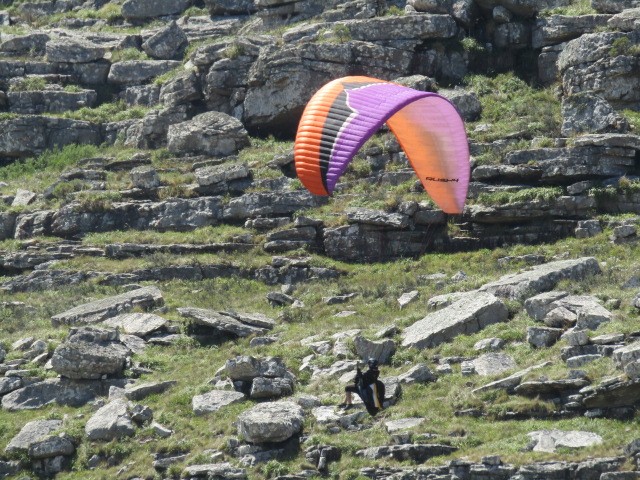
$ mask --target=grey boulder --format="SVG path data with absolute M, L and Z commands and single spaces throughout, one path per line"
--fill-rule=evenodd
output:
M 269 402 L 259 404 L 242 413 L 238 418 L 237 424 L 238 428 L 238 433 L 249 442 L 258 444 L 284 441 L 301 432 L 304 418 L 304 413 L 302 408 L 295 403 L 287 401 L 280 402 Z
M 241 122 L 235 118 L 221 112 L 210 111 L 196 116 L 191 120 L 169 126 L 167 136 L 168 148 L 172 153 L 182 155 L 195 155 L 226 156 L 235 154 L 241 149 L 249 145 L 249 136 Z
M 71 456 L 75 451 L 75 447 L 71 440 L 63 436 L 50 435 L 45 437 L 40 440 L 33 443 L 29 446 L 28 454 L 31 459 L 41 459 L 52 458 L 60 456 Z
M 394 341 L 390 339 L 386 339 L 379 341 L 373 341 L 367 339 L 361 335 L 357 335 L 353 340 L 357 355 L 365 361 L 371 358 L 375 359 L 380 363 L 387 363 L 395 351 L 396 349 L 396 345 Z
M 430 314 L 407 328 L 402 333 L 402 347 L 430 348 L 451 340 L 458 335 L 475 333 L 491 324 L 506 321 L 508 317 L 508 311 L 504 303 L 490 293 L 484 292 L 479 292 L 471 298 L 460 300 L 440 310 Z
M 80 328 L 72 328 L 67 340 L 56 348 L 51 359 L 52 368 L 58 373 L 68 378 L 75 379 L 98 379 L 105 375 L 117 376 L 121 375 L 125 367 L 126 359 L 130 354 L 130 350 L 120 342 L 118 333 L 114 330 L 109 330 L 92 327 L 84 327 Z
M 163 28 L 147 39 L 142 45 L 142 49 L 150 56 L 156 59 L 165 60 L 180 60 L 184 54 L 185 50 L 188 45 L 188 40 L 186 35 L 182 29 L 173 21 L 167 27 Z
M 107 404 L 102 407 L 90 418 L 85 426 L 85 432 L 89 440 L 94 440 L 109 441 L 116 439 L 134 435 L 135 429 L 128 411 L 128 405 L 126 400 L 118 399 Z
M 49 41 L 46 45 L 46 54 L 49 62 L 60 63 L 87 63 L 102 59 L 105 53 L 105 48 L 90 41 L 78 38 L 73 38 L 62 37 Z
M 11 439 L 5 450 L 6 454 L 22 453 L 26 453 L 33 444 L 35 444 L 53 432 L 61 428 L 62 424 L 62 420 L 35 420 L 24 425 L 18 434 Z
M 246 396 L 242 393 L 234 391 L 222 390 L 214 390 L 203 394 L 197 395 L 192 398 L 192 409 L 196 415 L 202 415 L 220 410 L 223 407 L 235 403 L 243 401 Z
M 233 380 L 248 381 L 259 377 L 276 378 L 283 378 L 292 376 L 280 358 L 274 357 L 270 357 L 263 359 L 259 359 L 246 355 L 233 358 L 226 361 L 224 369 L 226 374 Z

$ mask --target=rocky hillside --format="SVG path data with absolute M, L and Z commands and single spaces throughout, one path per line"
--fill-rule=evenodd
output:
M 607 480 L 640 478 L 640 439 L 637 409 L 640 404 L 640 135 L 640 2 L 636 0 L 78 0 L 4 1 L 0 26 L 0 478 L 121 478 L 298 479 L 322 476 L 339 479 L 528 480 L 546 479 Z M 472 156 L 470 193 L 463 215 L 447 216 L 429 200 L 393 136 L 385 129 L 367 142 L 329 199 L 309 195 L 294 174 L 292 147 L 297 123 L 308 99 L 325 82 L 346 75 L 369 75 L 448 97 L 465 118 Z M 373 418 L 361 407 L 338 409 L 359 361 L 379 359 L 386 388 L 385 409 Z

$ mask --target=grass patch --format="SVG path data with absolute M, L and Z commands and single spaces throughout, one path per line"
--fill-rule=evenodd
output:
M 530 138 L 538 136 L 558 137 L 560 132 L 561 118 L 561 107 L 559 99 L 554 95 L 552 88 L 538 90 L 528 85 L 522 80 L 511 73 L 491 77 L 476 75 L 467 77 L 466 81 L 470 88 L 478 94 L 482 107 L 482 118 L 480 122 L 471 122 L 467 124 L 469 137 L 475 141 L 486 142 L 507 138 Z M 489 127 L 476 131 L 475 127 L 481 124 Z
M 104 246 L 115 243 L 131 243 L 165 245 L 182 243 L 189 244 L 206 244 L 220 242 L 227 242 L 232 241 L 235 236 L 246 234 L 246 230 L 240 227 L 224 225 L 216 227 L 210 226 L 196 229 L 186 232 L 160 232 L 151 230 L 135 231 L 117 231 L 101 233 L 90 233 L 83 238 L 83 243 L 89 245 Z
M 84 89 L 77 85 L 67 85 L 63 88 L 65 92 L 72 93 L 79 93 L 84 91 Z
M 80 161 L 96 157 L 113 157 L 121 159 L 131 156 L 135 151 L 129 148 L 88 145 L 70 145 L 62 148 L 47 151 L 36 157 L 23 160 L 17 160 L 12 163 L 0 167 L 0 181 L 9 183 L 5 188 L 5 192 L 15 192 L 15 188 L 24 188 L 27 183 L 29 189 L 35 192 L 42 192 L 58 180 L 60 172 L 75 167 Z M 82 189 L 78 181 L 62 182 L 54 191 L 54 199 L 61 200 L 73 193 Z M 114 175 L 110 174 L 107 179 L 111 185 Z M 41 205 L 40 208 L 50 208 L 51 206 Z
M 153 82 L 158 85 L 162 85 L 179 76 L 182 72 L 186 72 L 183 66 L 178 67 L 173 69 L 158 76 L 153 79 Z
M 94 108 L 86 107 L 73 111 L 68 111 L 58 116 L 76 120 L 82 120 L 97 123 L 103 123 L 114 122 L 131 119 L 136 119 L 143 118 L 145 114 L 149 111 L 149 107 L 138 106 L 128 107 L 124 101 L 120 100 L 112 103 L 106 103 Z
M 10 84 L 9 90 L 12 92 L 40 91 L 44 90 L 46 86 L 46 81 L 44 78 L 36 76 L 28 76 Z
M 550 202 L 561 196 L 563 192 L 561 187 L 538 187 L 534 188 L 524 189 L 512 192 L 504 192 L 482 193 L 477 197 L 477 203 L 488 205 L 501 205 L 535 201 Z
M 621 112 L 629 122 L 635 132 L 640 132 L 640 112 L 628 109 L 626 109 Z
M 75 164 L 81 159 L 93 157 L 98 155 L 100 148 L 92 145 L 70 145 L 56 150 L 48 151 L 37 157 L 21 161 L 20 160 L 0 168 L 0 180 L 8 182 L 15 180 L 25 180 L 29 177 L 39 173 L 48 172 L 60 172 L 66 168 Z
M 598 203 L 609 201 L 614 201 L 621 196 L 630 195 L 628 196 L 640 194 L 640 180 L 631 180 L 626 177 L 621 177 L 617 186 L 598 187 L 590 189 L 589 194 L 595 198 Z
M 191 6 L 184 11 L 183 16 L 191 17 L 194 16 L 204 16 L 209 15 L 209 11 L 205 8 L 198 7 L 194 6 Z
M 624 36 L 618 38 L 614 40 L 611 49 L 609 50 L 609 54 L 611 57 L 622 56 L 640 56 L 640 45 L 632 44 L 629 37 Z
M 110 2 L 96 11 L 91 9 L 82 9 L 77 12 L 78 18 L 86 18 L 101 19 L 105 20 L 109 23 L 114 23 L 114 22 L 122 20 L 122 9 L 121 5 L 117 2 Z
M 110 24 L 114 24 L 123 20 L 121 12 L 121 3 L 119 0 L 108 3 L 99 9 L 83 8 L 66 12 L 56 13 L 49 15 L 37 15 L 30 12 L 26 14 L 20 7 L 20 2 L 14 1 L 12 5 L 8 9 L 12 16 L 18 17 L 27 23 L 32 27 L 38 28 L 56 24 L 68 19 L 97 20 L 103 20 Z
M 7 112 L 0 112 L 0 122 L 3 121 L 12 120 L 19 117 L 18 116 L 18 115 L 13 113 Z
M 142 60 L 150 60 L 150 57 L 144 52 L 132 47 L 123 49 L 115 50 L 111 53 L 111 62 L 114 63 L 123 61 Z
M 575 16 L 597 14 L 598 12 L 591 6 L 591 0 L 574 0 L 568 5 L 555 8 L 542 10 L 539 14 L 541 16 L 561 15 L 570 16 Z
M 238 162 L 247 162 L 250 168 L 257 170 L 270 169 L 274 168 L 270 165 L 277 157 L 290 154 L 293 149 L 293 141 L 284 141 L 275 139 L 272 135 L 265 139 L 257 138 L 251 138 L 251 146 L 245 148 L 238 153 Z
M 475 156 L 474 157 L 477 165 L 497 165 L 501 164 L 508 153 L 515 151 L 528 149 L 531 145 L 531 141 L 522 139 L 523 140 L 515 140 L 499 147 L 488 146 L 485 151 Z M 550 143 L 545 146 L 551 146 L 554 144 Z M 539 146 L 540 149 L 545 147 Z
M 405 10 L 395 5 L 393 5 L 386 9 L 386 10 L 384 14 L 386 16 L 398 16 L 405 15 Z
M 91 191 L 81 191 L 76 195 L 75 199 L 78 203 L 77 207 L 77 211 L 84 212 L 105 212 L 111 209 L 113 203 L 121 200 L 121 194 L 116 191 Z

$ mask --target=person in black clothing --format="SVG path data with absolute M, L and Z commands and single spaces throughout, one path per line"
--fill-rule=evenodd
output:
M 378 360 L 371 358 L 367 362 L 368 370 L 363 373 L 358 365 L 354 385 L 345 386 L 345 402 L 339 406 L 345 409 L 352 408 L 353 393 L 357 393 L 362 399 L 368 412 L 373 415 L 383 408 L 384 392 L 384 384 L 378 379 L 380 374 L 378 367 Z

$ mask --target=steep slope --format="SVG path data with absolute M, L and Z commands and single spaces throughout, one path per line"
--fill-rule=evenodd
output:
M 636 411 L 640 391 L 639 256 L 637 240 L 640 182 L 638 5 L 633 1 L 612 2 L 455 0 L 450 2 L 320 1 L 57 0 L 53 2 L 11 2 L 0 16 L 0 86 L 3 92 L 0 135 L 1 225 L 0 358 L 0 478 L 312 478 L 426 478 L 443 479 L 636 478 L 640 469 Z M 291 143 L 302 109 L 315 90 L 331 79 L 352 73 L 374 76 L 449 97 L 466 120 L 472 155 L 471 189 L 463 215 L 447 216 L 430 202 L 391 134 L 383 130 L 364 146 L 330 199 L 309 195 L 295 177 Z M 358 365 L 373 357 L 380 360 L 387 407 L 373 418 L 361 407 L 338 409 Z

